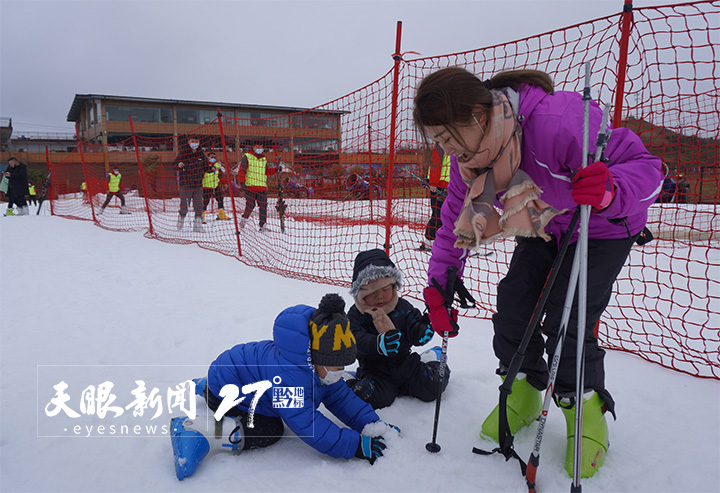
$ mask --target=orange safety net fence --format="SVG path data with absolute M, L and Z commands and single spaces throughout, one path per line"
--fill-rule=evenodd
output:
M 143 231 L 149 237 L 176 243 L 191 243 L 235 257 L 243 263 L 292 278 L 349 287 L 355 254 L 367 248 L 386 247 L 405 275 L 403 295 L 421 300 L 429 254 L 418 249 L 431 211 L 425 182 L 432 151 L 413 127 L 411 115 L 413 92 L 421 77 L 441 67 L 460 65 L 485 78 L 503 69 L 534 68 L 550 73 L 558 90 L 582 91 L 585 62 L 591 63 L 592 97 L 601 104 L 614 103 L 615 122 L 635 130 L 651 152 L 664 160 L 667 178 L 659 201 L 651 207 L 648 226 L 656 241 L 634 247 L 601 323 L 599 336 L 603 347 L 634 353 L 645 359 L 691 375 L 720 379 L 720 246 L 718 141 L 720 124 L 717 41 L 720 30 L 720 1 L 703 1 L 668 6 L 634 9 L 628 37 L 623 38 L 623 13 L 508 43 L 449 55 L 405 60 L 397 53 L 397 108 L 393 111 L 393 70 L 365 87 L 312 110 L 280 115 L 249 115 L 245 118 L 221 115 L 187 133 L 171 137 L 143 134 L 102 146 L 82 143 L 60 163 L 49 163 L 52 173 L 50 204 L 53 215 L 94 221 L 101 227 L 118 231 Z M 206 205 L 204 221 L 196 231 L 192 206 L 182 227 L 178 229 L 180 196 L 174 160 L 190 136 L 197 138 L 206 156 L 213 152 L 222 166 L 218 187 L 227 219 L 219 218 L 220 203 L 214 194 Z M 489 319 L 495 306 L 495 287 L 506 271 L 515 243 L 510 238 L 496 242 L 467 261 L 463 280 L 478 302 L 478 310 L 465 312 L 464 316 Z M 260 206 L 246 214 L 248 191 L 244 186 L 243 156 L 261 146 L 267 163 L 267 225 L 260 231 Z M 121 173 L 127 214 L 121 214 L 120 200 L 113 195 L 104 213 L 98 214 L 107 197 L 107 173 L 116 165 Z M 617 80 L 621 65 L 626 72 L 622 94 Z M 627 40 L 627 63 L 621 64 L 623 39 Z

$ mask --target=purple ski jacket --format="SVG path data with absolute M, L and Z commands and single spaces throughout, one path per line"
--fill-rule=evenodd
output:
M 542 191 L 541 199 L 559 210 L 567 209 L 566 213 L 554 217 L 544 230 L 555 237 L 558 242 L 566 232 L 577 204 L 572 199 L 571 173 L 582 166 L 584 105 L 580 93 L 559 91 L 550 95 L 538 86 L 524 85 L 519 90 L 519 107 L 516 115 L 522 127 L 522 157 L 520 166 L 534 181 Z M 646 224 L 648 208 L 656 199 L 661 189 L 663 178 L 660 159 L 649 153 L 638 136 L 628 129 L 620 128 L 612 131 L 605 153 L 607 164 L 616 186 L 616 194 L 613 201 L 606 209 L 590 215 L 589 239 L 611 239 L 628 238 L 640 232 Z M 442 226 L 437 232 L 428 269 L 428 280 L 435 278 L 443 287 L 447 283 L 447 267 L 456 266 L 460 278 L 469 251 L 452 247 L 457 238 L 453 233 L 454 224 L 462 207 L 467 188 L 460 175 L 457 162 L 454 155 L 451 160 L 450 180 L 441 213 Z M 596 138 L 601 124 L 602 110 L 591 100 L 589 119 L 589 153 L 594 156 Z M 573 242 L 578 237 L 575 231 Z

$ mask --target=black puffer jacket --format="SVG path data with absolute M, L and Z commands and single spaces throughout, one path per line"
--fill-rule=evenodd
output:
M 351 328 L 357 344 L 357 357 L 360 368 L 367 367 L 377 368 L 384 367 L 389 369 L 400 366 L 410 353 L 412 346 L 418 345 L 418 341 L 425 333 L 427 322 L 423 317 L 420 311 L 410 303 L 400 297 L 396 306 L 388 315 L 396 329 L 402 333 L 401 343 L 397 355 L 388 357 L 383 355 L 378 351 L 377 340 L 379 334 L 373 323 L 372 318 L 369 314 L 361 314 L 354 304 L 348 312 Z
M 28 187 L 28 182 L 27 167 L 24 163 L 20 163 L 12 168 L 9 164 L 6 170 L 10 175 L 8 179 L 8 196 L 16 197 L 17 196 L 24 196 L 29 194 Z
M 174 168 L 178 171 L 179 185 L 186 188 L 201 188 L 203 176 L 207 172 L 212 171 L 209 161 L 201 149 L 195 150 L 185 145 L 178 154 L 173 163 Z M 185 163 L 183 167 L 177 166 L 181 162 Z

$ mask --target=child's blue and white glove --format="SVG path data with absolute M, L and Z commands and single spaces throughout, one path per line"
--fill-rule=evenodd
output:
M 380 334 L 377 339 L 377 348 L 379 353 L 385 356 L 392 356 L 397 355 L 400 347 L 400 341 L 402 334 L 397 330 L 390 330 L 390 331 Z
M 360 435 L 359 444 L 355 454 L 355 457 L 369 461 L 371 465 L 379 458 L 383 456 L 383 451 L 386 447 L 383 437 L 373 437 L 362 435 Z

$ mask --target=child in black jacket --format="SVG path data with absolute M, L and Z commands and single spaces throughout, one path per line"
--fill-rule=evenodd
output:
M 351 293 L 355 301 L 348 313 L 351 329 L 357 342 L 357 358 L 359 363 L 355 378 L 346 381 L 353 391 L 376 409 L 388 406 L 400 395 L 412 396 L 428 402 L 436 399 L 440 384 L 440 347 L 435 347 L 421 354 L 411 351 L 412 346 L 420 346 L 428 343 L 433 338 L 433 331 L 429 323 L 429 319 L 410 303 L 397 295 L 402 286 L 402 273 L 393 263 L 383 250 L 374 249 L 359 253 L 355 260 Z M 442 384 L 443 391 L 447 385 L 450 372 L 447 368 Z

